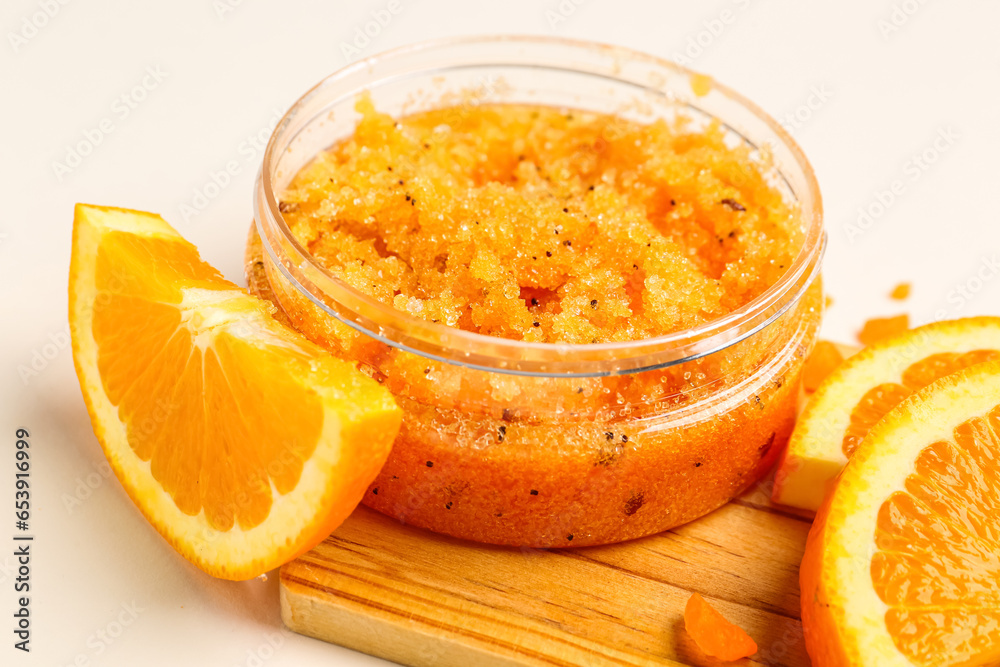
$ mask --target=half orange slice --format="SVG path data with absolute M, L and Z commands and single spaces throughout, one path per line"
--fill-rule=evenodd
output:
M 200 258 L 196 249 L 156 214 L 80 205 L 76 206 L 69 288 L 69 316 L 76 369 L 95 433 L 118 479 L 146 518 L 178 552 L 211 575 L 231 579 L 248 579 L 288 561 L 321 541 L 350 514 L 385 461 L 402 417 L 389 392 L 347 362 L 341 361 L 271 318 L 272 306 L 246 294 Z
M 800 572 L 802 615 L 806 644 L 814 667 L 844 666 L 871 667 L 966 667 L 1000 665 L 1000 458 L 1000 361 L 977 365 L 948 376 L 915 393 L 891 411 L 868 433 L 818 514 L 810 534 Z
M 911 394 L 940 378 L 974 364 L 1000 358 L 1000 317 L 976 317 L 929 324 L 903 333 L 871 346 L 848 358 L 822 381 L 800 415 L 776 473 L 773 498 L 775 502 L 815 511 L 854 451 L 869 431 L 885 414 Z

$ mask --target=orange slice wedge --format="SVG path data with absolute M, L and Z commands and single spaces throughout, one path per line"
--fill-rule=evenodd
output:
M 200 258 L 196 249 L 156 214 L 80 205 L 76 206 L 69 288 L 69 311 L 75 366 L 94 431 L 116 476 L 145 517 L 178 552 L 209 574 L 228 579 L 250 579 L 291 559 L 318 543 L 349 515 L 385 461 L 402 417 L 388 391 L 347 363 L 339 360 L 271 318 L 273 308 L 230 283 Z
M 871 346 L 848 358 L 820 383 L 798 420 L 776 473 L 773 500 L 778 503 L 815 511 L 856 448 L 879 419 L 912 393 L 940 378 L 976 363 L 1000 358 L 1000 317 L 977 317 L 929 324 L 903 333 Z
M 1000 463 L 1000 362 L 989 362 L 954 373 L 917 392 L 891 411 L 871 430 L 843 472 L 832 495 L 824 502 L 810 533 L 800 572 L 802 616 L 806 645 L 814 665 L 968 667 L 1000 664 Z

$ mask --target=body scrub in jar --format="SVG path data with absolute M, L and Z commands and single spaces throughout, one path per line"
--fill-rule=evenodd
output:
M 288 323 L 337 355 L 354 361 L 391 390 L 406 415 L 392 455 L 363 502 L 402 521 L 463 538 L 498 544 L 549 547 L 610 543 L 655 533 L 705 514 L 746 489 L 770 469 L 792 429 L 802 361 L 813 345 L 820 318 L 821 203 L 813 174 L 799 149 L 777 124 L 738 95 L 670 63 L 618 48 L 550 39 L 497 37 L 426 44 L 372 58 L 336 73 L 304 96 L 285 117 L 268 146 L 257 190 L 255 231 L 248 248 L 250 288 L 273 300 Z

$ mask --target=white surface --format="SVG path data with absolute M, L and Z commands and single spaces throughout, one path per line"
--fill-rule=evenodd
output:
M 347 63 L 340 47 L 388 1 L 218 0 L 134 3 L 117 0 L 71 0 L 16 50 L 10 40 L 49 0 L 4 0 L 0 15 L 0 110 L 0 195 L 0 293 L 3 299 L 0 351 L 0 665 L 295 665 L 375 665 L 383 662 L 281 630 L 275 578 L 238 584 L 212 580 L 175 555 L 134 509 L 116 480 L 100 477 L 101 455 L 86 414 L 64 338 L 72 204 L 79 201 L 159 211 L 230 278 L 241 281 L 243 242 L 251 216 L 251 186 L 261 156 L 246 141 L 315 82 Z M 398 0 L 401 10 L 363 51 L 363 55 L 436 36 L 496 32 L 554 34 L 617 43 L 671 58 L 698 39 L 706 45 L 690 64 L 741 91 L 779 119 L 801 107 L 794 133 L 816 169 L 825 199 L 830 243 L 824 274 L 835 304 L 826 316 L 825 335 L 847 342 L 866 317 L 908 311 L 917 320 L 1000 312 L 1000 280 L 989 262 L 1000 259 L 1000 92 L 1000 43 L 996 38 L 1000 5 L 982 1 L 857 0 L 811 4 L 792 0 L 717 0 L 709 3 L 607 0 L 472 2 L 468 0 Z M 13 650 L 13 476 L 14 428 L 31 429 L 33 468 L 32 654 Z M 185 222 L 179 209 L 231 159 L 241 171 L 201 214 Z M 53 165 L 107 117 L 115 128 L 73 172 L 57 178 Z M 850 243 L 845 227 L 898 178 L 903 191 L 867 231 Z M 912 154 L 931 148 L 938 131 L 950 128 L 958 137 L 916 181 L 906 165 Z M 116 100 L 140 84 L 148 67 L 167 75 L 127 116 Z M 900 280 L 912 280 L 915 294 L 905 305 L 888 301 L 886 293 Z M 98 633 L 118 634 L 118 616 L 130 623 L 108 644 Z M 18 369 L 34 362 L 39 372 L 23 381 Z M 883 34 L 893 15 L 900 29 Z M 141 608 L 132 621 L 123 604 Z M 954 290 L 968 283 L 969 300 Z M 560 9 L 569 16 L 551 26 Z

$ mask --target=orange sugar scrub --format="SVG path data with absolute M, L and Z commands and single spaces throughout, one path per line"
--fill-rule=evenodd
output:
M 282 215 L 298 241 L 333 274 L 363 294 L 420 319 L 486 335 L 533 342 L 586 344 L 646 339 L 706 324 L 751 302 L 780 277 L 803 242 L 796 215 L 746 152 L 728 148 L 718 126 L 689 132 L 683 123 L 640 125 L 593 113 L 529 106 L 486 106 L 464 111 L 458 124 L 447 108 L 394 120 L 361 100 L 362 117 L 353 136 L 320 155 L 298 173 L 280 199 Z M 722 353 L 653 372 L 592 378 L 517 378 L 460 367 L 390 348 L 312 309 L 278 280 L 278 301 L 295 326 L 315 341 L 360 364 L 389 387 L 404 410 L 404 426 L 388 462 L 363 502 L 402 520 L 454 535 L 493 543 L 557 546 L 611 542 L 655 532 L 709 512 L 769 469 L 791 429 L 800 366 L 819 320 L 819 289 L 815 286 L 795 310 L 800 315 Z M 699 423 L 671 429 L 660 421 L 665 410 L 686 408 L 728 387 L 732 404 Z M 737 398 L 737 388 L 755 369 L 771 365 L 771 376 Z
M 356 105 L 363 116 L 353 137 L 319 156 L 298 174 L 280 200 L 283 215 L 294 236 L 332 273 L 362 293 L 421 319 L 488 335 L 526 341 L 582 344 L 645 339 L 704 324 L 747 304 L 777 280 L 802 244 L 796 215 L 745 152 L 727 149 L 720 127 L 690 132 L 682 123 L 641 125 L 594 113 L 529 106 L 479 106 L 456 117 L 453 109 L 431 111 L 397 120 L 377 112 L 366 97 Z
M 246 249 L 250 290 L 275 302 L 281 319 L 341 358 L 350 359 L 392 393 L 404 416 L 390 456 L 362 502 L 405 523 L 484 543 L 550 548 L 606 544 L 657 533 L 708 513 L 757 482 L 774 465 L 794 424 L 802 367 L 816 339 L 823 303 L 818 269 L 823 245 L 819 193 L 807 161 L 777 124 L 712 80 L 694 97 L 688 73 L 668 63 L 649 65 L 664 75 L 655 85 L 674 92 L 660 104 L 623 87 L 619 103 L 605 104 L 609 81 L 644 56 L 619 57 L 613 48 L 538 39 L 476 39 L 454 45 L 427 45 L 372 75 L 355 68 L 334 75 L 299 101 L 270 142 L 257 190 L 257 224 Z M 556 69 L 507 67 L 482 100 L 451 92 L 447 79 L 465 77 L 470 60 L 486 67 L 537 48 L 545 60 L 563 48 L 568 62 Z M 584 58 L 608 59 L 607 75 L 590 79 L 565 73 Z M 442 76 L 436 50 L 456 50 L 463 67 Z M 385 75 L 391 89 L 373 86 L 373 100 L 343 91 Z M 725 124 L 676 101 L 682 97 L 716 107 Z M 425 65 L 428 73 L 396 79 L 391 73 Z M 531 93 L 540 75 L 547 82 L 537 98 Z

